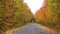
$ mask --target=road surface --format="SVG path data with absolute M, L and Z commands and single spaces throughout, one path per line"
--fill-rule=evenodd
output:
M 11 33 L 13 34 L 53 34 L 49 32 L 42 28 L 37 26 L 36 24 L 32 23 L 31 23 L 29 24 L 25 27 L 21 29 L 17 30 L 13 32 Z

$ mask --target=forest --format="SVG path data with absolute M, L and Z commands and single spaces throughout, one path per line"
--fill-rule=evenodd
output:
M 27 5 L 27 4 L 22 1 L 24 0 L 0 0 L 0 34 L 2 34 L 2 33 L 7 31 L 8 30 L 16 28 L 21 27 L 27 24 L 31 23 L 31 19 L 35 21 L 35 23 L 42 25 L 57 31 L 60 31 L 60 0 L 48 0 L 44 1 L 43 6 L 41 9 L 37 10 L 36 14 L 34 16 L 31 11 Z
M 36 21 L 36 23 L 37 23 L 50 28 L 57 31 L 60 31 L 60 0 L 46 0 L 45 2 L 44 0 L 43 7 L 37 11 L 34 17 Z
M 8 30 L 16 28 L 21 27 L 29 23 L 30 23 L 30 21 L 33 17 L 32 13 L 31 12 L 28 8 L 27 4 L 22 2 L 24 1 L 22 0 L 0 0 L 0 34 Z

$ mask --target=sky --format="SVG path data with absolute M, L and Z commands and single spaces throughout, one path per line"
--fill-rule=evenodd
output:
M 24 0 L 25 4 L 26 2 L 29 7 L 30 10 L 31 8 L 31 12 L 34 14 L 35 14 L 37 10 L 38 10 L 42 7 L 43 3 L 44 0 Z

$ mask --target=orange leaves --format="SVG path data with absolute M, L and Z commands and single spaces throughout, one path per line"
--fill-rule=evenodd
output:
M 47 7 L 47 2 L 48 1 L 44 0 L 43 7 L 47 8 L 45 7 Z
M 48 27 L 53 28 L 57 30 L 58 29 L 60 31 L 59 27 L 60 29 L 59 25 L 60 27 L 60 9 L 59 11 L 60 7 L 59 9 L 60 5 L 60 1 L 58 0 L 45 0 L 43 4 L 43 7 L 39 10 L 36 12 L 35 17 L 36 21 L 41 24 L 41 21 L 44 21 L 42 23 L 43 25 L 47 25 Z M 57 26 L 58 24 L 58 28 Z
M 47 18 L 45 14 L 45 10 L 47 6 L 46 2 L 47 3 L 48 2 L 44 1 L 43 6 L 42 8 L 37 11 L 35 15 L 37 21 L 37 17 L 39 21 L 41 20 L 45 22 L 47 22 Z M 40 19 L 39 20 L 39 18 L 40 18 Z

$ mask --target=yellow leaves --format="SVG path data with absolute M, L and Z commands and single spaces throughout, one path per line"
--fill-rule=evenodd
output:
M 39 15 L 41 14 L 37 12 L 34 17 L 37 23 L 38 22 L 42 20 L 42 19 L 41 15 Z
M 45 7 L 43 11 L 43 9 L 39 9 L 41 10 L 37 12 L 35 16 L 36 21 L 38 21 L 38 23 L 43 24 L 43 25 L 47 25 L 49 27 L 53 28 L 57 30 L 57 29 L 60 30 L 59 27 L 60 29 L 59 25 L 60 27 L 60 1 L 58 0 L 46 0 L 47 2 L 47 7 Z M 41 23 L 41 21 L 42 19 L 43 22 Z M 44 7 L 44 6 L 43 5 L 43 7 Z M 43 14 L 43 12 L 44 12 L 44 13 Z M 58 27 L 57 28 L 57 26 L 58 26 Z M 39 20 L 39 19 L 40 19 L 40 20 Z

